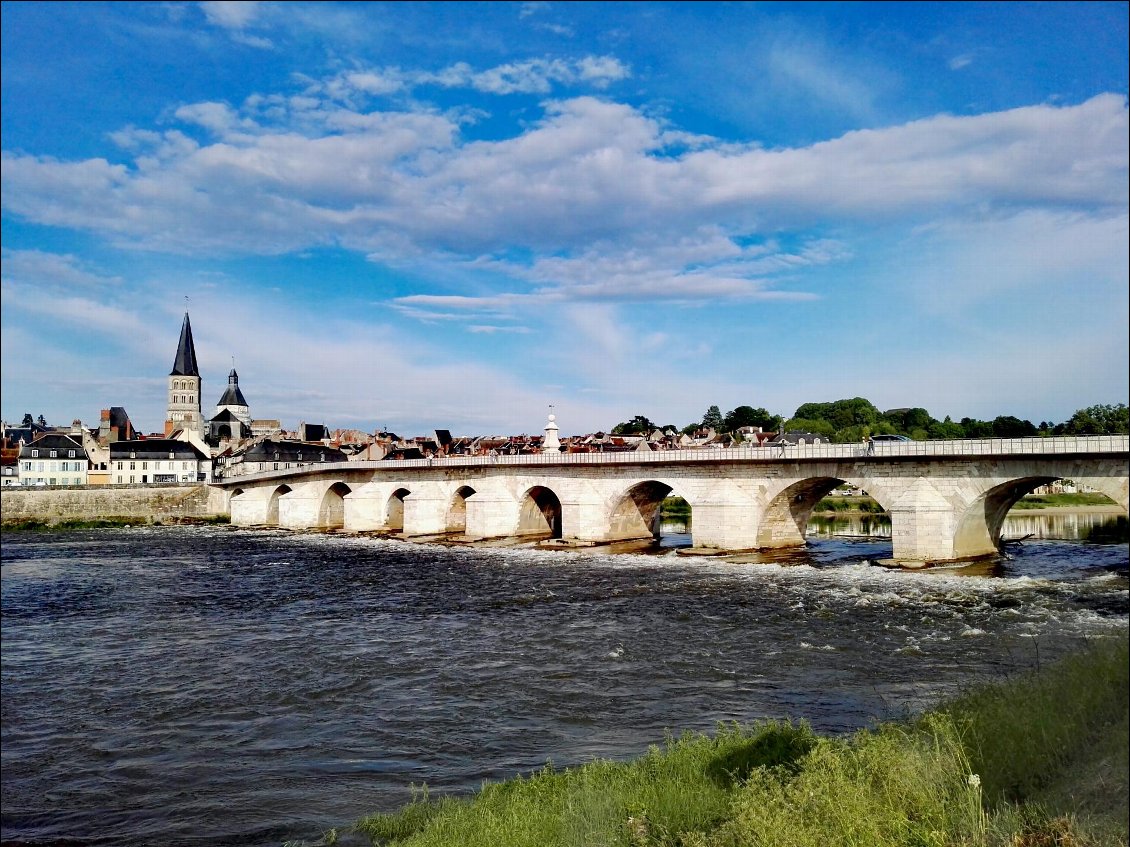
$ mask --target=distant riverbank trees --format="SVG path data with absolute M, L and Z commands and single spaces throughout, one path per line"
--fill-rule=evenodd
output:
M 926 409 L 918 407 L 880 410 L 866 399 L 857 397 L 829 402 L 804 403 L 787 420 L 764 409 L 741 405 L 723 415 L 719 406 L 711 405 L 701 420 L 682 427 L 656 425 L 643 414 L 615 426 L 611 433 L 621 435 L 648 434 L 658 429 L 691 433 L 708 427 L 720 434 L 735 432 L 743 426 L 761 427 L 765 431 L 805 431 L 820 435 L 836 443 L 857 442 L 877 434 L 901 434 L 916 440 L 941 439 L 1038 437 L 1069 435 L 1101 435 L 1130 434 L 1130 418 L 1126 404 L 1097 404 L 1077 411 L 1064 423 L 1042 421 L 1038 424 L 1009 415 L 1002 415 L 988 421 L 965 417 L 955 422 L 948 416 L 941 420 L 932 417 Z

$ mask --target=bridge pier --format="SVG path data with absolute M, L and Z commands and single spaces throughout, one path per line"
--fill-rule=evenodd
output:
M 344 529 L 351 532 L 379 531 L 387 529 L 387 503 L 396 485 L 388 484 L 366 483 L 353 490 L 344 499 Z
M 277 510 L 277 486 L 250 488 L 232 496 L 229 502 L 231 525 L 246 527 L 270 525 L 278 523 Z M 274 512 L 272 519 L 272 505 Z
M 941 508 L 920 508 L 916 509 L 888 509 L 891 521 L 892 559 L 897 563 L 907 565 L 956 561 L 963 558 L 974 558 L 991 555 L 997 552 L 995 545 L 981 542 L 976 531 L 971 531 L 966 552 L 962 555 L 956 554 L 954 544 L 954 514 L 952 510 Z M 987 539 L 987 534 L 982 531 L 980 535 Z
M 296 530 L 319 528 L 318 511 L 324 486 L 317 483 L 298 484 L 290 491 L 281 495 L 278 501 L 278 527 Z
M 475 540 L 510 537 L 516 534 L 517 528 L 518 505 L 514 498 L 504 492 L 496 490 L 478 491 L 466 500 L 466 521 L 465 534 L 468 539 Z
M 757 529 L 761 515 L 754 503 L 692 503 L 692 525 L 691 530 L 694 548 L 725 550 L 750 550 L 758 547 Z M 803 537 L 797 543 L 803 545 Z
M 446 521 L 449 499 L 431 485 L 410 493 L 403 501 L 403 532 L 406 537 L 436 535 L 444 534 L 447 530 Z

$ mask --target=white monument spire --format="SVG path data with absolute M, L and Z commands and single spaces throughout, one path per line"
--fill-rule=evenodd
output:
M 548 421 L 545 427 L 545 433 L 542 448 L 542 452 L 559 452 L 561 447 L 558 435 L 559 428 L 557 424 L 555 415 L 551 412 L 548 416 Z M 549 409 L 554 409 L 551 403 Z

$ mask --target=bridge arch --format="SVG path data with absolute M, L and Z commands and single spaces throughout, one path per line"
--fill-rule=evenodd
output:
M 473 487 L 464 485 L 455 491 L 448 507 L 445 519 L 445 528 L 448 533 L 465 533 L 467 526 L 467 499 L 477 493 Z
M 318 507 L 317 525 L 322 528 L 331 529 L 339 529 L 344 527 L 345 521 L 345 502 L 343 498 L 353 490 L 346 483 L 338 481 L 328 487 L 322 497 Z
M 817 504 L 834 489 L 845 484 L 850 484 L 864 491 L 886 509 L 887 505 L 879 498 L 884 497 L 883 492 L 877 493 L 869 488 L 865 480 L 851 480 L 840 477 L 826 476 L 813 476 L 787 485 L 771 497 L 763 512 L 757 535 L 757 547 L 764 549 L 804 545 L 809 521 Z
M 550 538 L 562 538 L 562 509 L 561 502 L 557 494 L 547 487 L 536 485 L 527 490 L 520 500 L 518 525 L 516 534 L 520 536 L 535 535 L 544 535 Z
M 652 479 L 639 482 L 633 485 L 612 503 L 608 516 L 609 540 L 622 540 L 646 538 L 659 538 L 661 533 L 661 507 L 664 500 L 676 490 L 669 484 Z
M 964 509 L 957 517 L 953 543 L 954 558 L 963 558 L 988 555 L 1000 549 L 1001 532 L 1005 518 L 1012 506 L 1037 487 L 1056 481 L 1060 477 L 1040 476 L 1031 476 L 1011 480 L 997 485 L 985 491 Z
M 264 525 L 269 526 L 280 526 L 279 513 L 279 501 L 280 497 L 291 492 L 292 489 L 289 485 L 283 484 L 275 487 L 269 496 L 267 506 L 265 513 Z
M 400 487 L 393 491 L 386 502 L 386 525 L 388 530 L 399 532 L 404 531 L 404 501 L 411 493 L 408 488 Z

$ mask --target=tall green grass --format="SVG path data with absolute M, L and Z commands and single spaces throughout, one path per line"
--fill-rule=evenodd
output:
M 230 514 L 218 514 L 198 517 L 167 516 L 159 519 L 151 516 L 108 516 L 96 518 L 75 518 L 51 520 L 39 518 L 16 518 L 3 520 L 0 524 L 0 529 L 7 531 L 59 531 L 110 528 L 150 525 L 217 525 L 230 523 Z
M 806 724 L 770 721 L 749 726 L 723 725 L 712 736 L 690 733 L 671 738 L 634 762 L 595 761 L 561 771 L 548 766 L 535 774 L 485 786 L 474 798 L 432 797 L 420 789 L 412 803 L 395 814 L 375 814 L 357 823 L 353 829 L 376 844 L 403 847 L 803 847 L 1080 847 L 1127 844 L 1126 776 L 1130 648 L 1125 634 L 1096 643 L 1085 652 L 1029 675 L 979 687 L 925 715 L 843 737 L 817 737 Z
M 885 512 L 884 508 L 872 498 L 864 496 L 853 496 L 849 497 L 824 497 L 814 507 L 813 511 L 817 513 L 826 512 L 840 512 L 874 514 L 880 514 Z
M 1038 509 L 1050 507 L 1075 506 L 1113 505 L 1114 501 L 1105 495 L 1094 492 L 1081 492 L 1079 493 L 1055 493 L 1040 495 L 1027 495 L 1013 505 L 1012 509 Z

